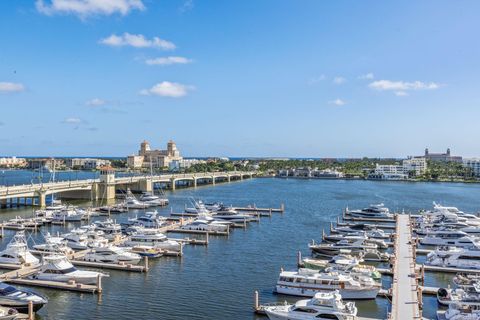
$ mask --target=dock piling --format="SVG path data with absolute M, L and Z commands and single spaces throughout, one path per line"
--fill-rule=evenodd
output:
M 257 290 L 255 290 L 254 295 L 254 310 L 259 310 L 259 294 Z
M 144 262 L 145 272 L 148 272 L 149 270 L 149 263 L 148 256 L 145 256 L 144 258 Z
M 97 275 L 97 290 L 99 294 L 102 292 L 102 284 L 101 275 Z
M 30 320 L 34 320 L 33 303 L 33 301 L 29 301 L 28 304 L 28 319 Z
M 302 263 L 302 255 L 301 251 L 298 251 L 297 256 L 297 266 L 300 266 Z

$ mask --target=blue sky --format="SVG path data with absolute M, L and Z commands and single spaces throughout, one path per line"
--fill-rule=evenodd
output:
M 480 26 L 478 1 L 392 1 L 246 0 L 242 1 L 176 0 L 19 0 L 0 3 L 0 155 L 121 156 L 135 152 L 141 140 L 148 139 L 154 147 L 163 147 L 169 139 L 174 139 L 185 156 L 250 156 L 351 157 L 365 156 L 398 157 L 422 153 L 427 145 L 431 151 L 443 151 L 449 146 L 455 155 L 480 156 L 477 139 L 480 134 L 479 125 Z

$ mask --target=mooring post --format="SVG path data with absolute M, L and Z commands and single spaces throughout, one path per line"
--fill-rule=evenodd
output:
M 255 290 L 254 295 L 254 307 L 255 311 L 259 310 L 259 294 L 257 290 Z
M 244 226 L 244 229 L 246 229 L 247 225 L 246 218 L 244 218 L 244 224 L 243 222 Z
M 284 203 L 281 203 L 281 212 L 283 213 L 285 209 L 285 207 Z
M 325 240 L 325 232 L 323 228 L 322 229 L 322 240 Z
M 101 275 L 99 275 L 101 274 L 97 275 L 97 289 L 98 293 L 101 293 L 102 291 L 102 284 Z
M 148 256 L 145 256 L 144 259 L 144 264 L 145 272 L 148 272 L 149 270 L 149 263 Z
M 272 214 L 272 208 L 270 208 L 269 211 L 269 215 L 271 218 Z
M 29 301 L 28 304 L 28 319 L 30 320 L 34 320 L 33 303 L 33 301 Z
M 302 262 L 302 255 L 300 249 L 297 254 L 297 266 L 301 266 Z
M 206 243 L 208 246 L 209 240 L 209 233 L 207 230 L 206 235 Z

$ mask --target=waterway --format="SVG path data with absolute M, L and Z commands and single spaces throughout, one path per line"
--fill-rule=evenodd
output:
M 259 178 L 242 181 L 167 192 L 171 205 L 160 210 L 161 214 L 168 215 L 171 210 L 179 212 L 191 197 L 237 205 L 255 204 L 260 207 L 277 207 L 283 202 L 286 208 L 285 214 L 275 214 L 270 218 L 262 218 L 261 223 L 251 223 L 246 230 L 235 229 L 229 237 L 211 237 L 208 247 L 186 245 L 183 258 L 160 258 L 152 262 L 150 272 L 143 274 L 109 271 L 110 277 L 103 281 L 104 292 L 101 296 L 45 289 L 34 289 L 47 295 L 51 301 L 38 313 L 37 319 L 261 319 L 252 313 L 254 289 L 260 291 L 261 302 L 292 301 L 297 299 L 273 294 L 273 289 L 281 267 L 287 270 L 295 270 L 297 250 L 301 250 L 304 255 L 309 255 L 308 244 L 312 239 L 320 240 L 322 229 L 326 230 L 346 206 L 353 208 L 365 207 L 371 203 L 384 202 L 391 210 L 412 212 L 431 207 L 432 201 L 455 206 L 466 212 L 477 212 L 480 208 L 479 186 L 475 184 L 441 183 L 421 183 L 341 180 L 311 180 Z M 390 306 L 386 299 L 380 298 L 373 301 L 357 302 L 360 315 L 384 319 Z M 427 286 L 446 286 L 451 279 L 452 275 L 427 274 Z M 5 209 L 0 212 L 2 220 L 19 215 L 31 215 L 32 207 L 17 209 Z M 436 299 L 424 298 L 424 316 L 434 319 L 437 307 Z M 142 212 L 132 212 L 113 216 L 119 222 Z M 63 226 L 42 227 L 41 231 L 64 232 Z M 1 243 L 2 248 L 7 244 L 14 232 L 7 231 Z M 40 241 L 41 234 L 32 234 L 29 241 Z M 384 285 L 388 287 L 390 279 L 384 278 Z

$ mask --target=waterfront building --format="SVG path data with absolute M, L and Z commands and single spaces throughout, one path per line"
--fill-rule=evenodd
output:
M 25 167 L 27 166 L 27 162 L 25 158 L 18 158 L 14 156 L 12 157 L 4 157 L 0 158 L 0 167 L 5 168 L 10 168 L 14 167 L 18 168 Z
M 471 169 L 474 176 L 476 177 L 480 177 L 480 158 L 471 158 L 467 159 L 463 159 L 463 166 Z
M 149 168 L 151 167 L 156 168 L 168 168 L 171 162 L 177 160 L 179 161 L 183 159 L 180 154 L 180 152 L 177 148 L 175 143 L 171 139 L 167 144 L 167 150 L 152 150 L 148 141 L 144 140 L 140 145 L 140 148 L 137 155 L 132 155 L 127 157 L 127 163 L 128 167 L 132 169 Z
M 446 153 L 431 153 L 428 148 L 425 148 L 425 153 L 423 157 L 428 160 L 434 161 L 451 162 L 462 162 L 462 157 L 460 156 L 452 156 L 451 153 L 450 148 L 447 149 Z
M 67 158 L 66 160 L 65 158 L 65 163 L 66 167 L 76 169 L 78 169 L 93 170 L 101 168 L 99 167 L 110 166 L 111 164 L 110 160 L 91 158 Z
M 48 171 L 49 170 L 53 170 L 54 167 L 59 168 L 64 166 L 64 160 L 51 158 L 30 158 L 32 159 L 27 159 L 27 168 L 29 169 L 38 170 L 43 169 Z
M 194 165 L 199 164 L 205 164 L 206 162 L 205 160 L 193 159 L 175 159 L 177 160 L 172 160 L 169 164 L 169 170 L 172 171 L 179 171 L 185 169 L 187 169 Z
M 411 176 L 418 176 L 424 174 L 427 168 L 427 163 L 425 158 L 421 157 L 414 158 L 410 158 L 403 160 L 401 165 L 381 165 L 377 163 L 374 172 L 370 173 L 368 176 L 369 179 L 394 180 L 403 180 L 407 179 Z
M 313 168 L 305 167 L 307 168 L 285 169 L 280 169 L 277 173 L 279 177 L 287 177 L 291 176 L 292 177 L 315 178 L 343 178 L 344 174 L 334 169 L 328 169 L 320 170 L 317 168 Z

